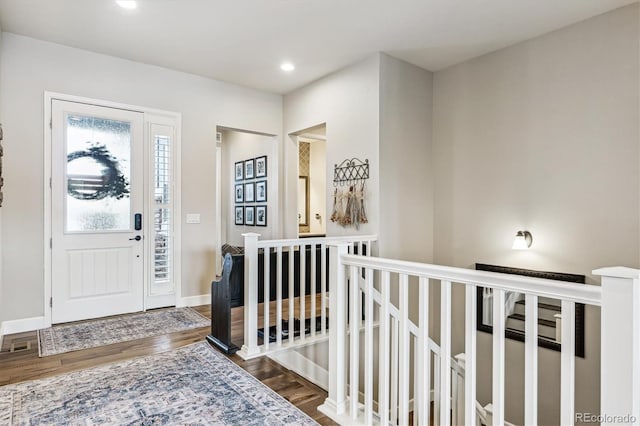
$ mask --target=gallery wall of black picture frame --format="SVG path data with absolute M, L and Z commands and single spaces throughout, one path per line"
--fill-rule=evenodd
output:
M 267 220 L 268 182 L 267 176 L 268 166 L 268 157 L 266 155 L 235 162 L 234 165 L 234 177 L 235 225 L 240 226 L 257 226 L 266 227 L 268 224 Z M 263 204 L 257 205 L 253 203 L 261 203 Z

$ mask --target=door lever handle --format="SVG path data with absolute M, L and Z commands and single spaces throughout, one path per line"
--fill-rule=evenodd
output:
M 132 240 L 139 241 L 143 238 L 139 235 L 138 235 L 133 238 L 129 238 L 129 240 Z

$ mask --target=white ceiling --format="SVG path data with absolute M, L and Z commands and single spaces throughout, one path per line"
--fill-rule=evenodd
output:
M 565 26 L 637 1 L 633 0 L 291 0 L 138 0 L 139 6 L 134 12 L 121 9 L 111 0 L 0 0 L 0 23 L 2 30 L 106 54 L 183 71 L 276 93 L 286 93 L 378 51 L 382 51 L 427 69 L 434 71 Z M 282 72 L 278 64 L 287 59 L 296 64 L 297 69 L 289 74 Z

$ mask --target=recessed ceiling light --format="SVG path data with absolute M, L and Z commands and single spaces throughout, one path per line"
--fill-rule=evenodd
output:
M 134 0 L 116 0 L 117 5 L 125 9 L 136 9 L 137 7 L 137 2 Z
M 292 63 L 288 62 L 284 62 L 286 63 L 282 63 L 280 67 L 283 71 L 288 72 L 295 70 L 295 66 Z

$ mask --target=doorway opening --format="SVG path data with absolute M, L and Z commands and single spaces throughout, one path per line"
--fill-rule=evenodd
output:
M 273 239 L 278 237 L 280 232 L 279 197 L 278 183 L 279 179 L 279 145 L 275 135 L 218 126 L 216 130 L 217 134 L 216 162 L 217 166 L 216 201 L 217 234 L 216 243 L 216 272 L 219 276 L 222 272 L 222 261 L 221 250 L 223 245 L 244 246 L 242 234 L 251 232 L 260 234 L 260 239 Z
M 298 133 L 298 170 L 297 205 L 298 233 L 299 237 L 318 237 L 326 235 L 326 224 L 327 216 L 326 211 L 327 199 L 326 124 L 322 124 Z

